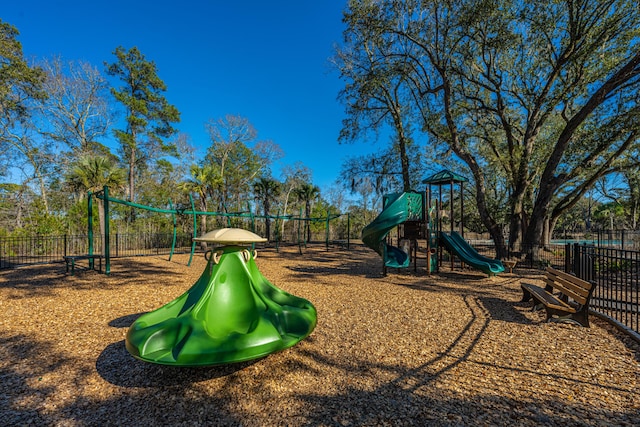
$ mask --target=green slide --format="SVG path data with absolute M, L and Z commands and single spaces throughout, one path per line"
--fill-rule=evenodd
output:
M 454 255 L 458 256 L 463 262 L 489 275 L 489 276 L 496 275 L 504 271 L 504 267 L 500 260 L 489 258 L 481 255 L 465 240 L 456 232 L 449 233 L 441 232 L 440 234 L 441 240 L 446 248 Z
M 375 220 L 365 227 L 362 232 L 362 239 L 364 244 L 379 254 L 383 259 L 386 267 L 399 268 L 403 268 L 408 266 L 410 262 L 410 258 L 408 254 L 400 249 L 386 243 L 385 239 L 388 234 L 394 227 L 407 221 L 409 216 L 408 201 L 409 193 L 405 193 L 391 194 L 386 200 L 385 206 L 382 211 Z

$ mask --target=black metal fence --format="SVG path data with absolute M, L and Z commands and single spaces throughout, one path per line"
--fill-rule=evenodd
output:
M 62 236 L 40 236 L 0 238 L 0 269 L 12 268 L 26 265 L 62 262 L 64 256 L 88 254 L 89 248 L 89 240 L 87 235 L 66 235 Z M 169 255 L 172 246 L 173 233 L 154 233 L 120 234 L 110 234 L 110 256 L 114 258 L 147 255 Z M 176 235 L 175 253 L 182 253 L 190 251 L 192 235 L 181 233 Z M 102 235 L 95 235 L 93 241 L 93 254 L 103 254 Z
M 505 248 L 504 253 L 508 253 L 506 259 L 517 261 L 518 268 L 542 270 L 549 266 L 560 269 L 565 269 L 566 248 L 566 244 L 551 244 L 546 246 L 532 245 L 522 245 L 516 250 Z M 492 258 L 496 258 L 496 248 L 493 243 L 483 242 L 478 243 L 470 240 L 470 244 L 482 255 Z
M 63 236 L 40 236 L 0 238 L 0 269 L 6 269 L 29 265 L 62 262 L 64 256 L 89 254 L 89 239 L 87 235 L 65 235 Z M 109 236 L 110 258 L 156 255 L 169 255 L 171 251 L 173 238 L 173 233 L 114 233 Z M 331 228 L 311 233 L 312 240 L 308 243 L 336 243 L 341 235 L 333 233 Z M 188 253 L 192 246 L 192 235 L 185 233 L 177 233 L 174 249 L 174 253 Z M 94 234 L 92 254 L 104 254 L 102 234 Z M 275 241 L 275 245 L 286 243 L 293 244 L 299 244 L 301 240 L 306 243 L 306 235 L 295 234 L 286 237 L 290 240 L 281 240 Z M 195 250 L 200 250 L 198 245 Z
M 0 238 L 0 269 L 12 268 L 23 265 L 49 263 L 61 261 L 63 256 L 87 253 L 88 240 L 86 236 L 68 236 L 44 236 Z
M 636 250 L 640 250 L 640 230 L 599 230 L 594 233 L 596 240 L 594 244 L 599 247 L 607 247 L 621 249 Z
M 110 236 L 110 256 L 114 258 L 124 257 L 151 255 L 169 255 L 171 250 L 173 235 L 170 233 L 137 233 L 135 234 L 114 234 Z M 184 233 L 180 233 L 176 235 L 176 243 L 174 249 L 174 253 L 184 253 L 191 250 L 192 242 L 192 235 Z M 101 254 L 101 235 L 98 238 L 97 252 Z
M 590 305 L 595 311 L 613 320 L 634 332 L 640 335 L 640 251 L 635 251 L 575 244 L 567 246 L 567 270 L 583 279 L 596 284 Z

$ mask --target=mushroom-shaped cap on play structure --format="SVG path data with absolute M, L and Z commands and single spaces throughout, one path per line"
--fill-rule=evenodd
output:
M 266 240 L 250 232 L 238 229 L 220 229 L 206 234 L 197 240 L 224 244 L 205 254 L 208 264 L 198 281 L 182 295 L 158 309 L 142 315 L 129 328 L 125 341 L 126 348 L 135 358 L 152 363 L 179 366 L 201 366 L 232 363 L 256 359 L 293 346 L 310 334 L 316 326 L 317 316 L 316 309 L 308 300 L 290 294 L 270 283 L 260 272 L 255 262 L 256 250 L 249 250 L 245 245 Z
M 218 243 L 226 245 L 244 245 L 254 243 L 266 242 L 267 239 L 249 231 L 243 229 L 233 228 L 220 228 L 206 233 L 200 237 L 194 238 L 195 241 Z

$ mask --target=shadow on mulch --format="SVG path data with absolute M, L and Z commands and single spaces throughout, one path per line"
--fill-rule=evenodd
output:
M 503 299 L 491 297 L 480 297 L 479 300 L 482 305 L 487 311 L 491 319 L 513 323 L 528 324 L 533 324 L 533 322 L 516 309 L 517 305 L 527 304 L 525 303 L 514 303 L 506 301 Z
M 244 369 L 259 360 L 232 364 L 201 367 L 182 367 L 149 363 L 136 359 L 127 351 L 123 340 L 109 345 L 105 349 L 96 360 L 96 368 L 99 375 L 108 382 L 122 387 L 160 387 L 189 384 L 227 376 Z M 129 328 L 144 312 L 140 312 L 119 317 L 110 321 L 107 325 L 117 328 Z
M 109 344 L 96 360 L 96 369 L 98 373 L 105 381 L 118 386 L 131 388 L 136 387 L 146 388 L 185 385 L 228 376 L 240 371 L 250 366 L 260 360 L 223 365 L 200 367 L 183 367 L 154 364 L 135 359 L 126 349 L 124 340 Z

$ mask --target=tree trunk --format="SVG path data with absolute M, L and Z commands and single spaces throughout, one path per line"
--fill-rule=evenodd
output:
M 129 201 L 134 201 L 135 197 L 135 169 L 136 155 L 135 148 L 131 147 L 130 152 L 128 177 L 129 181 Z
M 509 227 L 509 247 L 511 251 L 517 251 L 521 248 L 522 242 L 522 237 L 524 226 L 523 194 L 518 195 L 520 196 L 512 196 L 512 200 L 511 215 Z
M 207 231 L 207 216 L 209 215 L 201 215 L 201 235 L 206 233 Z M 206 196 L 205 194 L 201 194 L 201 202 L 200 200 L 201 210 L 204 212 L 208 211 L 207 210 Z
M 293 186 L 291 186 L 287 192 L 286 195 L 283 207 L 283 216 L 287 216 L 288 202 L 292 189 L 293 191 Z M 281 225 L 281 236 L 284 236 L 285 230 L 285 222 L 286 221 L 282 220 Z
M 309 221 L 311 208 L 309 201 L 307 201 L 305 205 L 305 212 L 307 219 L 305 222 L 306 223 L 307 235 L 307 242 L 310 242 L 311 240 L 310 219 Z
M 265 229 L 267 241 L 271 241 L 270 234 L 270 217 L 269 219 L 270 204 L 268 199 L 265 195 L 265 198 L 263 202 L 265 221 Z
M 543 245 L 543 238 L 545 222 L 548 215 L 548 210 L 547 204 L 537 203 L 534 207 L 530 221 L 525 234 L 524 243 L 529 246 L 539 245 L 537 246 Z
M 40 187 L 43 204 L 45 211 L 46 214 L 49 214 L 48 198 L 47 193 L 47 187 L 43 177 L 41 173 L 38 171 L 37 173 Z
M 541 242 L 543 247 L 548 247 L 551 241 L 551 236 L 552 232 L 551 223 L 550 219 L 547 217 L 544 222 L 543 225 L 543 231 L 542 240 Z

